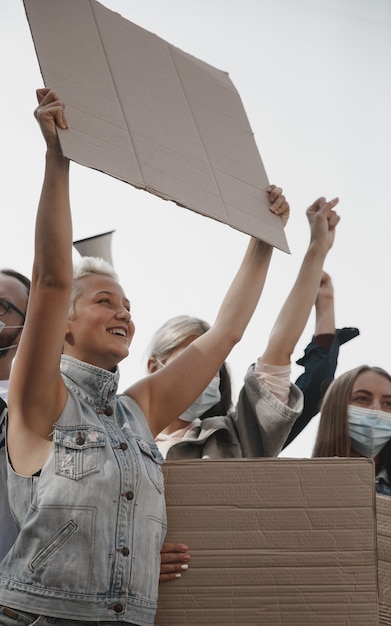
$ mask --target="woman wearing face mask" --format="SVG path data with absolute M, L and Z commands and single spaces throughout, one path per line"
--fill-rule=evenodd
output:
M 319 427 L 312 457 L 358 457 L 362 456 L 375 459 L 376 479 L 376 489 L 378 493 L 391 496 L 391 375 L 382 368 L 363 365 L 344 373 L 331 384 L 322 403 Z
M 238 441 L 234 439 L 236 450 L 240 456 L 250 457 L 259 456 L 275 456 L 298 435 L 318 412 L 322 395 L 334 377 L 340 345 L 350 340 L 359 334 L 358 329 L 351 327 L 335 330 L 333 287 L 330 276 L 323 271 L 315 303 L 316 315 L 316 324 L 314 337 L 305 351 L 305 356 L 298 361 L 305 369 L 295 383 L 304 394 L 304 407 L 299 417 L 295 420 L 287 438 L 288 422 L 283 412 L 279 413 L 272 423 L 273 431 L 269 425 L 270 417 L 266 411 L 260 411 L 261 405 L 255 406 L 259 398 L 259 393 L 248 393 L 246 383 L 241 394 L 241 401 L 233 411 L 230 376 L 226 362 L 196 402 L 168 429 L 156 438 L 160 450 L 167 459 L 187 457 L 188 452 L 187 445 L 197 447 L 200 453 L 202 449 L 203 431 L 211 433 L 211 429 L 222 429 L 222 434 L 233 426 L 233 420 L 239 422 L 241 431 L 250 423 L 247 416 L 252 415 L 251 423 L 255 428 L 254 437 L 244 438 L 250 445 L 241 449 Z M 209 323 L 198 318 L 183 315 L 170 319 L 156 332 L 150 345 L 148 367 L 150 373 L 163 366 L 176 356 L 186 345 L 209 329 Z M 233 450 L 229 450 L 226 445 L 224 453 L 233 456 Z M 262 380 L 268 387 L 273 378 Z M 200 423 L 205 419 L 214 417 L 204 424 Z M 180 446 L 174 446 L 180 441 L 184 443 Z M 285 384 L 289 385 L 289 379 L 285 378 Z M 262 367 L 258 363 L 257 372 Z M 229 416 L 227 420 L 220 416 Z M 197 435 L 196 427 L 200 427 Z M 247 378 L 253 378 L 250 373 Z M 196 435 L 196 439 L 189 440 Z
M 291 357 L 297 342 L 303 331 L 325 277 L 323 270 L 324 261 L 334 241 L 336 226 L 340 218 L 333 209 L 338 200 L 327 201 L 320 197 L 307 211 L 310 228 L 310 242 L 296 280 L 278 316 L 269 338 L 266 350 L 248 370 L 236 407 L 231 408 L 231 390 L 229 376 L 225 362 L 201 395 L 181 416 L 172 422 L 155 439 L 160 451 L 167 460 L 198 458 L 241 458 L 275 456 L 282 450 L 295 421 L 303 413 L 303 395 L 299 388 L 290 382 L 290 367 Z M 180 316 L 165 323 L 153 337 L 149 352 L 148 369 L 150 374 L 157 372 L 176 359 L 186 347 L 208 330 L 209 326 L 206 322 L 192 317 Z M 161 551 L 160 583 L 180 577 L 183 569 L 187 569 L 191 557 L 186 544 L 165 542 Z M 335 332 L 333 315 L 326 314 L 320 316 L 323 320 L 317 327 L 318 331 L 327 334 Z
M 303 331 L 317 296 L 322 277 L 323 263 L 333 243 L 336 225 L 340 219 L 333 209 L 337 200 L 328 203 L 322 197 L 307 210 L 311 233 L 310 242 L 295 283 L 281 310 L 271 334 L 265 351 L 248 371 L 235 410 L 231 406 L 231 395 L 230 380 L 226 364 L 216 374 L 202 394 L 185 412 L 156 437 L 157 444 L 164 457 L 169 460 L 193 458 L 223 458 L 276 456 L 281 450 L 291 430 L 293 424 L 303 409 L 302 394 L 297 386 L 290 382 L 290 359 L 297 342 Z M 202 320 L 186 316 L 179 316 L 168 321 L 159 329 L 153 338 L 149 351 L 148 368 L 149 373 L 157 372 L 173 361 L 188 345 L 208 330 L 209 325 Z

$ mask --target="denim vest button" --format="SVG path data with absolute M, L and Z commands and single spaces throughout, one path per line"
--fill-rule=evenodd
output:
M 127 450 L 128 448 L 128 444 L 124 442 L 122 442 L 119 444 L 119 448 L 122 450 Z
M 115 613 L 119 613 L 123 612 L 124 608 L 122 605 L 118 604 L 114 606 L 113 609 Z
M 85 442 L 85 440 L 82 435 L 80 431 L 76 439 L 76 444 L 80 446 L 82 446 Z
M 125 547 L 121 548 L 118 548 L 117 551 L 122 553 L 124 557 L 125 556 L 129 556 L 130 551 L 129 548 Z
M 119 495 L 124 496 L 125 496 L 127 500 L 131 501 L 134 497 L 134 493 L 132 491 L 128 491 L 121 494 Z
M 111 405 L 107 404 L 106 403 L 104 410 L 104 414 L 107 416 L 111 416 L 113 413 L 113 409 Z

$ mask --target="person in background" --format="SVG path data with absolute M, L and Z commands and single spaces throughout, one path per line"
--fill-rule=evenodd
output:
M 315 303 L 316 318 L 315 323 L 315 332 L 311 342 L 306 348 L 303 357 L 295 362 L 306 369 L 296 380 L 296 384 L 304 394 L 304 406 L 301 414 L 294 424 L 283 446 L 284 449 L 297 437 L 308 424 L 313 417 L 319 413 L 321 401 L 329 384 L 333 381 L 337 366 L 340 346 L 359 335 L 359 330 L 355 327 L 347 327 L 336 329 L 335 324 L 334 291 L 331 278 L 324 270 Z
M 164 457 L 169 460 L 200 458 L 227 458 L 276 456 L 282 448 L 296 420 L 303 410 L 303 400 L 301 390 L 290 381 L 291 365 L 291 356 L 303 331 L 322 284 L 326 281 L 326 276 L 322 274 L 324 261 L 334 241 L 336 226 L 340 218 L 334 210 L 328 211 L 326 199 L 320 198 L 307 211 L 310 228 L 310 241 L 296 280 L 278 316 L 269 338 L 265 351 L 248 370 L 236 407 L 231 407 L 230 378 L 225 364 L 193 404 L 156 437 L 156 441 Z M 209 325 L 201 319 L 184 316 L 180 316 L 167 321 L 155 334 L 149 350 L 148 369 L 150 374 L 160 371 L 179 358 L 183 351 L 199 337 L 208 331 Z M 182 569 L 187 569 L 191 556 L 187 544 L 166 542 L 162 547 L 160 581 L 165 582 L 180 577 Z M 335 331 L 327 322 L 329 316 L 325 314 L 323 323 L 319 322 L 318 330 Z M 318 310 L 323 310 L 319 301 Z
M 381 367 L 362 365 L 343 373 L 329 386 L 321 405 L 319 426 L 312 457 L 365 457 L 375 459 L 376 492 L 383 495 L 391 495 L 391 375 Z
M 9 458 L 8 479 L 10 505 L 21 529 L 12 547 L 0 564 L 0 624 L 31 623 L 43 616 L 50 622 L 59 618 L 62 625 L 90 622 L 142 625 L 153 624 L 156 609 L 160 566 L 160 552 L 166 529 L 162 458 L 153 439 L 192 404 L 219 370 L 232 348 L 241 338 L 262 293 L 273 250 L 271 245 L 251 237 L 244 258 L 210 329 L 192 343 L 172 362 L 117 394 L 119 374 L 118 364 L 127 357 L 135 329 L 130 310 L 130 304 L 112 267 L 101 259 L 84 257 L 78 267 L 72 268 L 72 223 L 69 196 L 69 160 L 62 155 L 57 132 L 67 132 L 64 104 L 54 91 L 46 88 L 37 90 L 39 106 L 34 110 L 46 143 L 46 167 L 36 221 L 34 262 L 26 322 L 9 380 L 7 442 Z M 335 200 L 315 202 L 312 212 L 320 230 L 329 232 L 336 221 Z M 269 186 L 270 210 L 285 223 L 290 208 L 278 187 Z
M 9 507 L 7 484 L 7 474 L 5 444 L 6 418 L 6 405 L 8 397 L 8 386 L 12 363 L 17 349 L 24 323 L 30 287 L 30 280 L 22 274 L 12 269 L 1 269 L 0 274 L 0 562 L 10 549 L 15 540 L 18 533 L 18 527 Z
M 225 363 L 193 404 L 155 438 L 163 457 L 172 460 L 194 458 L 272 457 L 278 455 L 290 432 L 293 424 L 302 411 L 302 395 L 297 386 L 290 382 L 291 356 L 302 333 L 318 294 L 322 278 L 323 265 L 328 252 L 332 246 L 339 217 L 335 212 L 328 212 L 326 200 L 322 197 L 307 210 L 311 234 L 309 244 L 296 280 L 278 316 L 269 338 L 265 351 L 248 370 L 236 407 L 232 408 L 230 379 Z M 149 374 L 159 371 L 175 360 L 194 340 L 208 331 L 209 325 L 201 319 L 185 316 L 180 316 L 167 321 L 154 335 L 149 352 L 148 365 Z

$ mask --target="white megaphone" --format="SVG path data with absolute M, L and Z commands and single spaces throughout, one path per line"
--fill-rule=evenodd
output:
M 102 258 L 113 266 L 111 250 L 111 244 L 112 234 L 116 231 L 112 230 L 98 235 L 79 240 L 73 242 L 73 245 L 81 256 L 101 257 Z

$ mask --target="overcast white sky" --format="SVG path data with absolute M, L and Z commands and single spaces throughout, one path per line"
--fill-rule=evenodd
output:
M 391 97 L 391 0 L 140 0 L 103 0 L 105 6 L 209 64 L 228 72 L 242 99 L 270 181 L 283 187 L 292 209 L 287 232 L 291 256 L 276 249 L 262 299 L 242 341 L 228 358 L 237 394 L 247 367 L 263 350 L 276 315 L 296 275 L 309 238 L 304 209 L 318 196 L 340 197 L 339 211 L 342 217 L 334 247 L 324 267 L 334 279 L 337 326 L 358 326 L 362 335 L 342 347 L 337 374 L 364 362 L 390 369 L 389 336 L 390 301 L 388 271 L 390 265 Z M 112 244 L 113 261 L 132 304 L 136 333 L 129 358 L 121 365 L 122 387 L 145 373 L 144 353 L 153 331 L 169 317 L 182 313 L 197 315 L 212 323 L 223 296 L 247 246 L 248 236 L 97 172 L 72 164 L 71 185 L 75 240 L 115 229 Z M 10 266 L 29 275 L 31 271 L 35 213 L 42 181 L 44 144 L 31 112 L 36 105 L 35 89 L 43 85 L 22 1 L 0 2 L 0 47 L 2 94 L 0 104 L 2 163 L 0 198 L 2 210 L 2 239 L 0 267 Z M 284 452 L 284 456 L 310 457 L 317 424 L 317 420 Z M 312 316 L 293 358 L 299 358 L 313 331 L 314 321 Z M 294 365 L 293 378 L 303 370 Z

